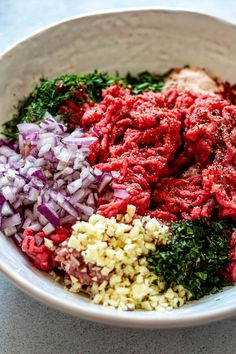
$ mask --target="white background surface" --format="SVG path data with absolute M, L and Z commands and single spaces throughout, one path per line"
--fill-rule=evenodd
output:
M 231 354 L 236 353 L 236 318 L 205 326 L 195 328 L 172 330 L 137 330 L 117 328 L 97 324 L 77 319 L 48 308 L 29 298 L 14 287 L 5 277 L 0 274 L 0 353 L 15 354 L 49 354 L 53 353 L 60 354 L 107 354 L 146 354 L 159 353 L 170 354 L 175 353 L 179 354 L 198 353 Z M 84 0 L 0 0 L 0 51 L 4 50 L 15 41 L 46 25 L 63 18 L 87 12 L 107 9 L 144 6 L 179 7 L 197 10 L 222 17 L 236 23 L 236 2 L 232 0 L 202 0 L 194 1 L 188 0 L 184 1 L 164 0 L 160 1 L 148 0 L 127 1 L 123 0 Z

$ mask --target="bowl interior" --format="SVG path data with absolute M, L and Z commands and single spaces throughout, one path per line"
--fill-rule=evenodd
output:
M 187 64 L 205 67 L 223 78 L 232 82 L 236 82 L 236 27 L 220 20 L 204 15 L 182 11 L 154 10 L 145 10 L 129 11 L 100 14 L 72 19 L 44 30 L 13 47 L 0 58 L 0 124 L 9 119 L 14 111 L 14 105 L 32 90 L 41 77 L 51 77 L 67 73 L 81 73 L 91 71 L 95 69 L 113 72 L 117 70 L 122 74 L 129 72 L 135 73 L 144 70 L 163 72 L 173 66 L 181 66 Z M 236 288 L 229 288 L 220 293 L 189 304 L 180 309 L 166 313 L 158 312 L 144 312 L 140 311 L 123 313 L 91 304 L 83 297 L 69 293 L 50 279 L 48 275 L 33 268 L 29 262 L 9 239 L 0 236 L 0 268 L 15 284 L 34 297 L 50 305 L 75 315 L 98 321 L 115 324 L 138 327 L 169 327 L 184 326 L 202 323 L 225 317 L 236 312 L 235 298 L 236 294 Z

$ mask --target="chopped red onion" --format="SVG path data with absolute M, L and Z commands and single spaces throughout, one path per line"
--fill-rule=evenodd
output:
M 96 127 L 92 127 L 91 129 L 96 137 L 99 138 L 100 136 L 100 134 L 97 128 Z
M 3 230 L 11 228 L 17 225 L 20 225 L 21 223 L 21 217 L 19 213 L 13 215 L 6 218 L 2 219 L 2 223 L 1 226 Z
M 9 237 L 10 236 L 14 236 L 12 235 L 16 234 L 17 230 L 16 227 L 11 227 L 13 228 L 8 228 L 4 229 L 4 234 Z
M 98 140 L 97 139 L 96 137 L 80 137 L 82 138 L 78 138 L 77 143 L 78 145 L 86 147 L 91 145 Z
M 39 126 L 32 123 L 23 123 L 18 126 L 20 132 L 18 144 L 10 144 L 0 143 L 0 219 L 5 234 L 9 236 L 16 234 L 15 238 L 19 244 L 19 230 L 30 228 L 36 232 L 42 230 L 48 235 L 57 227 L 67 223 L 72 224 L 79 217 L 85 220 L 96 211 L 96 202 L 99 193 L 105 193 L 113 175 L 92 168 L 86 159 L 90 152 L 90 146 L 97 141 L 97 137 L 87 137 L 84 130 L 79 128 L 68 134 L 65 127 L 50 115 L 46 114 L 47 119 L 41 122 Z
M 32 221 L 29 217 L 27 217 L 24 222 L 22 226 L 22 229 L 26 229 L 31 225 Z
M 2 196 L 0 196 L 0 226 L 2 222 L 2 208 L 5 202 L 5 198 Z
M 3 187 L 1 191 L 5 199 L 12 203 L 15 200 L 17 193 L 18 192 L 16 187 L 11 185 Z
M 87 199 L 87 204 L 90 206 L 95 206 L 95 199 L 93 193 L 90 193 Z
M 74 224 L 76 220 L 76 218 L 70 215 L 68 215 L 60 219 L 62 225 L 67 224 Z
M 94 212 L 94 208 L 93 208 L 90 206 L 86 206 L 85 204 L 77 203 L 76 205 L 84 215 L 87 215 L 91 216 Z
M 111 174 L 113 178 L 119 178 L 120 176 L 120 172 L 118 171 L 111 171 Z
M 94 172 L 94 173 L 96 176 L 100 176 L 104 173 L 102 171 L 95 167 Z
M 5 199 L 1 194 L 0 197 L 0 209 L 2 212 L 2 208 L 5 203 Z
M 57 159 L 63 162 L 68 163 L 70 160 L 73 154 L 68 149 L 64 148 L 62 148 L 59 154 L 54 153 L 56 154 L 54 155 L 58 158 Z M 55 150 L 54 151 L 55 153 Z
M 13 209 L 18 209 L 22 204 L 22 199 L 20 196 L 17 200 L 16 198 L 16 201 L 12 203 L 12 206 L 15 208 Z
M 40 124 L 40 126 L 41 128 L 54 133 L 64 133 L 65 131 L 66 130 L 64 125 L 60 123 L 59 123 L 53 118 L 51 117 L 47 119 L 42 121 Z
M 42 231 L 47 235 L 51 234 L 55 229 L 55 227 L 50 223 L 49 223 L 43 227 Z
M 17 127 L 20 133 L 21 134 L 22 134 L 24 138 L 30 134 L 36 132 L 38 132 L 40 129 L 38 125 L 33 123 L 21 123 L 23 124 L 18 124 Z
M 100 184 L 98 187 L 98 191 L 100 194 L 111 181 L 112 180 L 112 176 L 110 174 L 106 173 L 104 173 L 101 179 Z
M 38 218 L 39 221 L 42 226 L 46 225 L 48 222 L 48 221 L 43 215 L 39 215 Z
M 114 189 L 114 196 L 121 199 L 125 199 L 129 197 L 129 192 L 127 190 L 121 189 Z
M 31 218 L 29 219 L 34 220 L 34 216 L 32 211 L 28 209 L 25 209 L 24 213 L 24 217 L 27 218 Z
M 54 210 L 48 205 L 46 204 L 42 204 L 38 206 L 37 210 L 51 223 L 56 227 L 58 227 L 60 224 L 58 216 Z
M 16 243 L 20 248 L 21 246 L 23 241 L 22 234 L 16 233 L 13 235 L 13 237 Z
M 35 243 L 37 247 L 38 245 L 38 247 L 42 245 L 43 244 L 43 240 L 45 240 L 37 234 L 34 236 Z
M 6 164 L 7 163 L 7 159 L 6 156 L 0 156 L 0 163 L 2 164 Z M 4 165 L 3 167 L 5 167 Z
M 32 174 L 33 177 L 37 177 L 39 179 L 43 181 L 45 181 L 45 177 L 42 171 L 37 169 L 38 170 L 35 170 Z
M 46 144 L 41 147 L 39 151 L 39 157 L 42 157 L 45 153 L 49 152 L 51 148 L 51 144 L 49 143 L 50 144 Z
M 29 193 L 29 197 L 28 195 L 29 200 L 33 201 L 37 201 L 39 194 L 39 192 L 36 188 L 32 187 L 31 186 Z
M 74 194 L 80 187 L 81 189 L 82 184 L 82 180 L 80 179 L 78 179 L 70 183 L 67 187 L 68 190 L 70 194 Z
M 70 199 L 70 201 L 72 204 L 76 202 L 76 201 L 78 202 L 82 202 L 85 198 L 87 195 L 91 193 L 90 190 L 87 189 L 86 191 L 83 189 L 79 189 Z
M 80 128 L 75 129 L 70 135 L 69 135 L 62 139 L 62 142 L 67 144 L 70 145 L 79 145 L 78 140 L 78 139 L 83 137 L 84 135 L 84 130 Z
M 51 194 L 50 194 L 53 200 L 57 202 L 60 206 L 60 207 L 68 212 L 68 214 L 76 218 L 79 216 L 78 212 L 68 200 L 59 192 L 60 193 L 55 193 L 55 191 L 51 191 Z
M 34 231 L 35 232 L 41 231 L 42 227 L 43 226 L 39 223 L 37 222 L 33 224 L 31 224 L 30 229 Z

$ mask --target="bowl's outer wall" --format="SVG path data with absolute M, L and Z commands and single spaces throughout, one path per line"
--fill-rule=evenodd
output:
M 66 73 L 87 72 L 96 68 L 100 70 L 118 71 L 123 74 L 129 71 L 135 72 L 148 69 L 162 71 L 166 70 L 171 67 L 187 64 L 192 64 L 206 67 L 217 73 L 228 80 L 236 80 L 236 58 L 235 27 L 207 16 L 182 12 L 156 11 L 134 11 L 136 12 L 113 13 L 72 20 L 48 29 L 41 33 L 22 43 L 5 55 L 1 62 L 0 71 L 1 120 L 8 120 L 13 110 L 13 105 L 20 99 L 30 92 L 41 76 L 50 77 Z
M 32 90 L 41 77 L 51 77 L 67 73 L 86 72 L 96 69 L 112 72 L 119 71 L 122 75 L 129 71 L 133 73 L 147 69 L 162 72 L 174 66 L 180 66 L 187 64 L 203 66 L 227 80 L 236 82 L 236 28 L 232 25 L 204 15 L 185 12 L 157 10 L 141 10 L 102 14 L 75 19 L 59 24 L 44 31 L 19 44 L 0 58 L 0 122 L 2 123 L 10 118 L 14 110 L 14 105 Z M 192 325 L 210 321 L 228 316 L 236 311 L 235 299 L 236 293 L 236 288 L 228 289 L 223 292 L 166 314 L 153 312 L 144 312 L 122 313 L 109 309 L 90 304 L 83 298 L 65 291 L 58 285 L 53 283 L 49 277 L 33 268 L 29 262 L 7 238 L 0 237 L 0 267 L 16 285 L 36 298 L 57 308 L 82 317 L 108 323 L 138 327 L 171 327 Z

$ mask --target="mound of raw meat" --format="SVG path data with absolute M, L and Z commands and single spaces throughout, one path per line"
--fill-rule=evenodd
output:
M 173 85 L 165 93 L 146 92 L 135 96 L 129 89 L 122 88 L 118 85 L 113 85 L 104 91 L 103 100 L 92 107 L 87 109 L 82 118 L 82 125 L 88 129 L 88 135 L 99 137 L 91 148 L 90 163 L 104 172 L 113 172 L 114 177 L 110 186 L 111 190 L 107 197 L 99 200 L 99 212 L 105 216 L 110 217 L 125 212 L 128 204 L 136 205 L 138 215 L 150 214 L 164 220 L 174 220 L 178 218 L 193 219 L 204 217 L 210 217 L 213 213 L 223 217 L 236 218 L 236 106 L 231 105 L 218 94 L 212 94 L 192 93 L 188 91 L 179 92 Z

